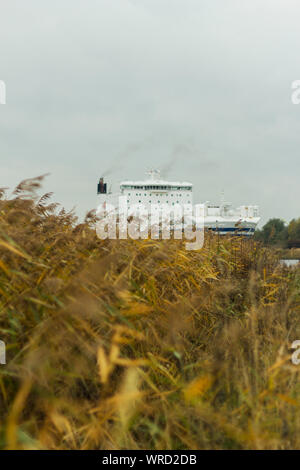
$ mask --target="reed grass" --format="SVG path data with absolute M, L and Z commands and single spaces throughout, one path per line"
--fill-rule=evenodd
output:
M 291 363 L 291 343 L 300 337 L 300 277 L 298 269 L 289 270 L 280 265 L 276 254 L 253 241 L 240 238 L 218 238 L 207 234 L 204 247 L 198 251 L 186 251 L 184 242 L 177 240 L 98 240 L 94 230 L 95 218 L 91 211 L 80 225 L 72 212 L 66 212 L 50 201 L 51 193 L 38 198 L 42 177 L 22 182 L 10 196 L 1 189 L 0 212 L 0 338 L 7 344 L 7 365 L 0 365 L 0 449 L 300 449 L 300 367 Z

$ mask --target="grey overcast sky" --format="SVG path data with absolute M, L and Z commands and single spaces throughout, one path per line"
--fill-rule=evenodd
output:
M 47 173 L 51 174 L 45 183 L 45 191 L 54 191 L 54 199 L 69 209 L 75 205 L 80 216 L 96 205 L 96 185 L 98 177 L 104 174 L 115 190 L 121 179 L 143 178 L 146 170 L 152 167 L 161 168 L 168 179 L 188 180 L 194 184 L 196 202 L 219 199 L 223 188 L 226 199 L 237 205 L 255 203 L 260 206 L 264 222 L 271 217 L 280 217 L 288 221 L 294 217 L 300 217 L 299 153 L 300 145 L 300 107 L 291 103 L 291 83 L 300 78 L 300 0 L 6 0 L 0 0 L 0 79 L 6 82 L 8 104 L 0 106 L 0 186 L 14 187 L 21 179 Z

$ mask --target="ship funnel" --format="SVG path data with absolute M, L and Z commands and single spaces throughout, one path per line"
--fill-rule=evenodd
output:
M 101 177 L 97 186 L 97 194 L 106 194 L 107 192 L 107 185 L 108 184 L 104 183 L 104 179 L 105 178 Z

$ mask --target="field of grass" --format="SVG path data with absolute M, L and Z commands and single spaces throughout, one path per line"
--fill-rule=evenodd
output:
M 278 255 L 283 259 L 296 259 L 300 260 L 300 249 L 298 248 L 292 248 L 288 249 L 280 249 L 276 251 L 278 251 Z
M 182 241 L 126 240 L 99 240 L 95 234 L 93 213 L 88 214 L 84 223 L 78 225 L 73 214 L 65 212 L 49 202 L 49 194 L 39 199 L 35 194 L 42 181 L 37 179 L 21 183 L 11 196 L 3 194 L 0 203 L 0 338 L 7 344 L 7 365 L 0 365 L 0 449 L 300 449 L 300 367 L 291 363 L 291 343 L 300 337 L 300 271 L 280 266 L 275 254 L 251 240 L 219 238 L 207 235 L 203 249 L 187 252 Z

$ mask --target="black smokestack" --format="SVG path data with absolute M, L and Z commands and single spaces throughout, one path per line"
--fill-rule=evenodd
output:
M 107 192 L 107 185 L 104 181 L 103 177 L 101 177 L 98 184 L 97 189 L 97 194 L 106 194 Z

